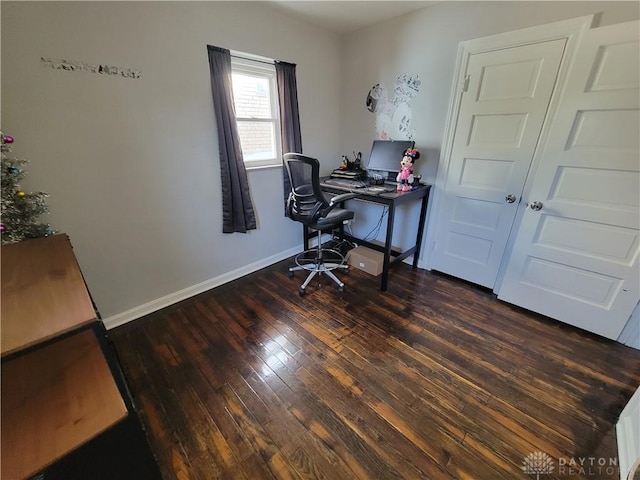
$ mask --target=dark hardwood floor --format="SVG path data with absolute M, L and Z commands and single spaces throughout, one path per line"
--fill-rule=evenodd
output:
M 618 479 L 615 423 L 621 410 L 640 383 L 640 352 L 498 301 L 491 292 L 449 277 L 401 265 L 391 271 L 389 292 L 379 292 L 379 279 L 355 270 L 345 276 L 346 290 L 342 296 L 326 279 L 311 284 L 305 297 L 297 294 L 302 275 L 289 279 L 285 270 L 290 262 L 282 262 L 110 332 L 165 479 L 388 479 L 535 479 L 534 466 L 542 479 Z M 550 459 L 550 469 L 532 461 Z

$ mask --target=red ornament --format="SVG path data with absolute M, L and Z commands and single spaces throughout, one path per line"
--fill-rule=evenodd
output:
M 5 136 L 4 139 L 4 143 L 9 144 L 13 143 L 14 142 L 14 138 L 11 136 Z

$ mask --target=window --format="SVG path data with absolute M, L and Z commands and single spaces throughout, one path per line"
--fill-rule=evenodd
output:
M 275 66 L 265 62 L 232 56 L 232 80 L 236 118 L 244 161 L 247 168 L 268 166 L 281 165 L 280 128 L 278 113 L 278 105 Z

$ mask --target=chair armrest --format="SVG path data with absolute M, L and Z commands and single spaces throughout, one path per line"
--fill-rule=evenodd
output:
M 323 218 L 328 215 L 328 213 L 332 210 L 339 204 L 344 201 L 357 197 L 357 195 L 353 193 L 344 193 L 346 194 L 341 194 L 334 197 L 330 199 L 328 206 L 320 211 L 319 218 Z
M 351 193 L 344 193 L 331 198 L 329 205 L 329 206 L 333 207 L 334 205 L 350 199 L 358 197 L 357 196 L 357 194 Z

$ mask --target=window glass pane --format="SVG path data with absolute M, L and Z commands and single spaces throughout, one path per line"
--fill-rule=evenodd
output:
M 269 79 L 239 73 L 232 73 L 234 99 L 237 117 L 262 118 L 271 118 L 271 107 L 269 95 Z
M 276 148 L 274 140 L 275 136 L 274 127 L 272 123 L 265 122 L 237 121 L 240 139 L 245 162 L 251 161 L 269 159 L 273 159 L 277 157 Z

